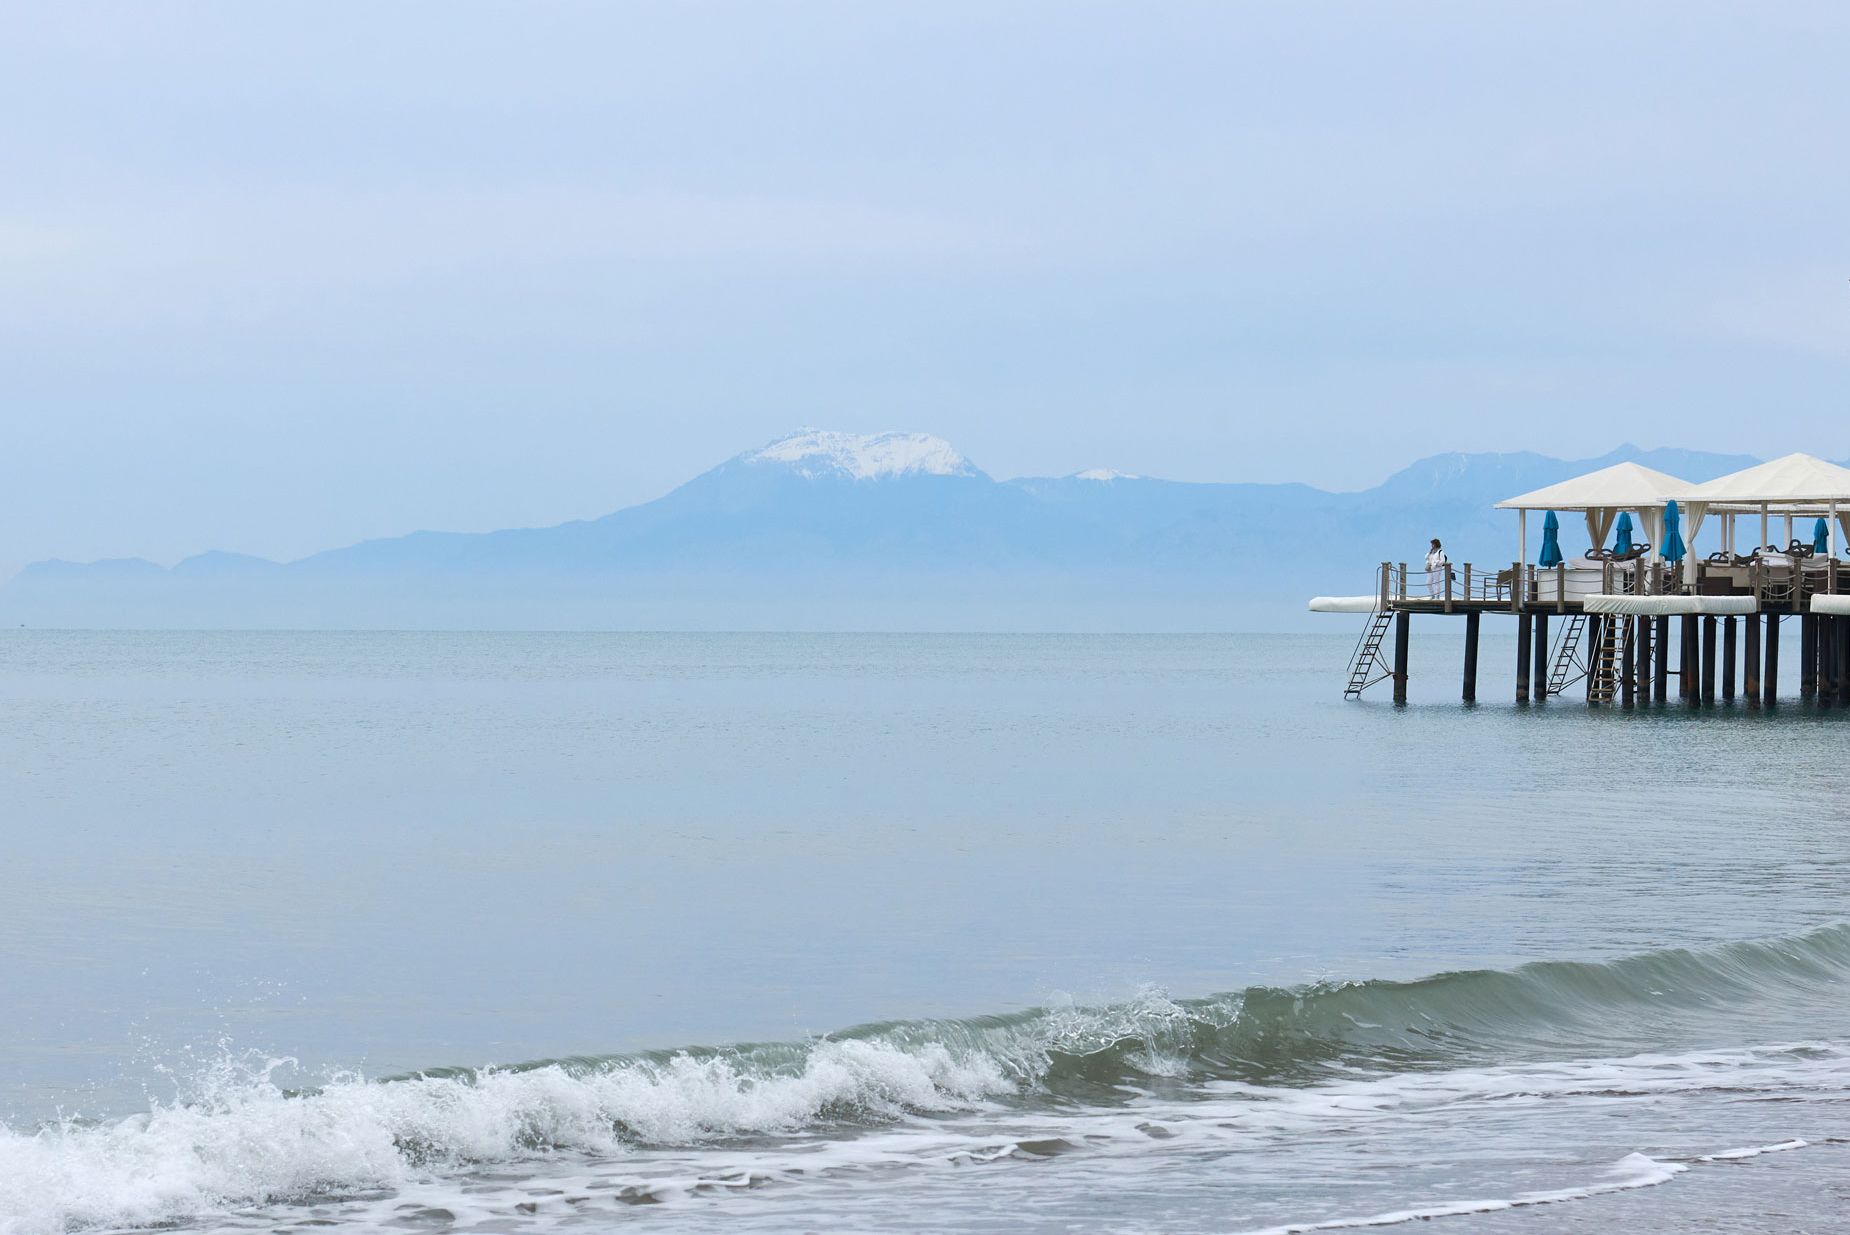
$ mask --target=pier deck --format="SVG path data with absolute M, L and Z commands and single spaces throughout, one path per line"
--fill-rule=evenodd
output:
M 1792 616 L 1800 622 L 1799 698 L 1850 706 L 1850 565 L 1795 556 L 1785 560 L 1676 563 L 1613 560 L 1551 567 L 1513 565 L 1486 572 L 1467 564 L 1438 571 L 1410 570 L 1405 563 L 1381 563 L 1372 594 L 1313 599 L 1313 611 L 1368 614 L 1368 623 L 1352 655 L 1345 695 L 1354 699 L 1376 683 L 1391 681 L 1395 702 L 1405 703 L 1410 622 L 1414 615 L 1465 617 L 1466 646 L 1462 698 L 1475 702 L 1478 672 L 1478 635 L 1483 614 L 1508 614 L 1518 620 L 1517 701 L 1546 700 L 1583 683 L 1589 705 L 1664 702 L 1673 679 L 1680 699 L 1693 704 L 1715 703 L 1734 701 L 1739 667 L 1741 694 L 1750 710 L 1772 705 L 1778 696 L 1781 623 Z M 1560 620 L 1550 641 L 1551 618 Z

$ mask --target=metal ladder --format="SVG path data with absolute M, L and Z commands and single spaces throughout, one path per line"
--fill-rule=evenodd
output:
M 1352 656 L 1349 680 L 1344 693 L 1345 700 L 1359 698 L 1365 689 L 1391 676 L 1392 671 L 1382 663 L 1379 653 L 1380 646 L 1393 619 L 1393 610 L 1383 609 L 1372 614 Z
M 1575 612 L 1557 638 L 1552 660 L 1552 666 L 1543 697 L 1563 695 L 1566 688 L 1586 675 L 1587 669 L 1581 662 L 1578 654 L 1586 623 L 1585 612 Z
M 1623 637 L 1629 638 L 1630 622 L 1622 623 L 1610 617 L 1601 624 L 1601 636 L 1595 650 L 1589 678 L 1588 703 L 1611 703 L 1618 684 L 1621 626 L 1625 628 Z

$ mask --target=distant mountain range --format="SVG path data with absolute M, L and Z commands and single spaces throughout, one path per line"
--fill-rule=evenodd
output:
M 1429 536 L 1441 536 L 1454 562 L 1507 563 L 1516 555 L 1515 517 L 1491 508 L 1497 500 L 1625 459 L 1698 482 L 1753 464 L 1752 457 L 1626 446 L 1598 458 L 1566 461 L 1531 453 L 1439 455 L 1416 462 L 1370 490 L 1337 493 L 1298 484 L 1186 483 L 1097 471 L 1061 478 L 992 479 L 941 439 L 920 434 L 855 435 L 807 430 L 726 461 L 660 498 L 594 520 L 477 534 L 426 532 L 364 542 L 284 564 L 222 551 L 200 554 L 167 569 L 142 559 L 33 563 L 0 591 L 0 622 L 40 626 L 751 629 L 1211 630 L 1303 627 L 1308 594 L 1367 592 L 1378 561 L 1420 559 Z

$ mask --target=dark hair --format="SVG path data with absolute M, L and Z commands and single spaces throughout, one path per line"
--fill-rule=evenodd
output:
M 1431 539 L 1431 544 L 1436 547 L 1440 547 L 1441 545 L 1440 539 L 1435 537 Z

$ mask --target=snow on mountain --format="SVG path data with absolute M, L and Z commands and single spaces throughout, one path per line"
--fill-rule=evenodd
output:
M 893 432 L 865 435 L 814 429 L 805 429 L 740 457 L 747 464 L 783 464 L 808 478 L 843 477 L 858 480 L 871 480 L 913 475 L 980 477 L 980 471 L 945 440 L 928 434 Z
M 1106 468 L 1098 468 L 1082 471 L 1074 474 L 1073 479 L 1095 481 L 1133 480 L 1142 478 L 1136 475 Z

